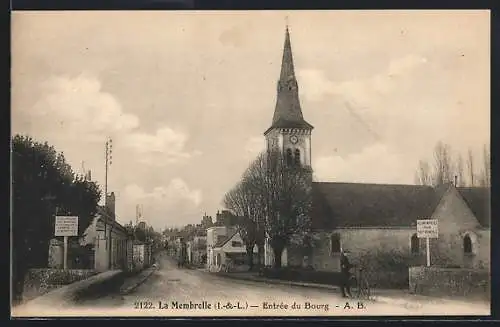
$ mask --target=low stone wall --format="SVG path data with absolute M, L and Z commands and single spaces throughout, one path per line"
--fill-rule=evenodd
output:
M 30 269 L 26 275 L 23 288 L 22 301 L 25 302 L 58 288 L 90 277 L 97 273 L 93 270 L 82 270 L 71 269 L 67 270 L 47 268 L 41 268 L 37 269 Z
M 485 270 L 458 268 L 447 268 L 419 266 L 419 267 L 409 267 L 409 291 L 414 294 L 429 295 L 462 296 L 480 298 L 490 300 L 491 291 L 491 275 L 489 271 Z

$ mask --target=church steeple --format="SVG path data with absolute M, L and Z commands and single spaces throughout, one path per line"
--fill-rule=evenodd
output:
M 277 84 L 277 97 L 275 109 L 271 126 L 264 134 L 266 135 L 269 131 L 275 128 L 297 128 L 310 130 L 314 127 L 304 120 L 300 104 L 297 79 L 295 75 L 293 57 L 289 29 L 287 23 L 285 34 L 285 39 L 281 66 L 280 77 Z
M 282 61 L 280 77 L 280 81 L 285 81 L 289 79 L 295 79 L 295 74 L 294 70 L 293 57 L 291 46 L 290 35 L 288 26 L 287 24 L 286 29 L 285 40 L 284 45 Z

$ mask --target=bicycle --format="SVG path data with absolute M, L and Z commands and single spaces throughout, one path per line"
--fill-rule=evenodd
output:
M 351 275 L 349 279 L 350 289 L 351 287 L 351 293 L 355 295 L 353 296 L 360 299 L 369 299 L 371 294 L 370 286 L 368 280 L 364 273 L 363 275 L 364 269 L 361 267 L 354 267 L 358 269 L 356 269 L 356 273 Z

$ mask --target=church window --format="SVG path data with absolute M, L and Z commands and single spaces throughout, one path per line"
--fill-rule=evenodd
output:
M 334 254 L 341 252 L 341 248 L 340 235 L 335 233 L 331 235 L 330 240 L 331 249 L 331 253 Z
M 286 162 L 287 166 L 291 166 L 293 162 L 292 151 L 291 149 L 287 149 L 286 154 Z
M 296 149 L 294 155 L 295 155 L 294 158 L 295 160 L 294 161 L 295 165 L 299 166 L 301 162 L 300 161 L 300 150 L 298 149 Z
M 418 254 L 420 250 L 420 242 L 419 238 L 418 238 L 416 233 L 412 235 L 410 243 L 411 251 L 412 254 Z
M 472 254 L 472 242 L 470 236 L 467 234 L 466 234 L 463 239 L 463 249 L 465 254 Z

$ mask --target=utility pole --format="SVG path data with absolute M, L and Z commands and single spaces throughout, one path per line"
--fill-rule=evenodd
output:
M 108 138 L 105 144 L 105 206 L 107 205 L 108 185 L 108 173 L 109 167 L 112 163 L 112 139 Z
M 108 239 L 107 237 L 107 232 L 106 228 L 108 217 L 108 180 L 108 173 L 109 167 L 112 163 L 112 139 L 108 137 L 105 144 L 105 199 L 104 203 L 105 209 L 105 236 L 108 240 L 107 246 L 109 253 L 109 263 L 108 265 L 111 269 L 111 253 L 112 249 L 111 242 L 111 229 L 110 234 Z

